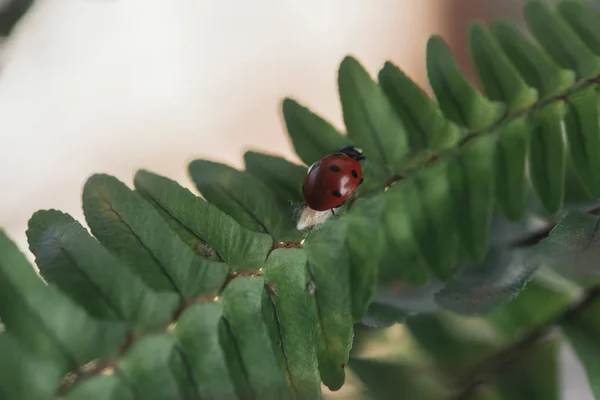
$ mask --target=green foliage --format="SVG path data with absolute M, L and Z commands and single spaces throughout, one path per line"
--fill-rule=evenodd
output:
M 55 210 L 38 211 L 30 220 L 27 238 L 44 283 L 11 241 L 0 233 L 0 317 L 7 331 L 0 334 L 0 398 L 45 399 L 54 395 L 67 399 L 257 399 L 268 398 L 319 399 L 322 384 L 335 391 L 345 385 L 347 364 L 363 382 L 370 397 L 427 399 L 470 398 L 484 399 L 557 398 L 556 350 L 561 338 L 546 335 L 548 326 L 557 324 L 579 354 L 598 398 L 598 349 L 593 338 L 599 335 L 598 272 L 594 266 L 599 218 L 581 211 L 581 204 L 593 203 L 600 193 L 600 137 L 597 86 L 600 74 L 600 15 L 587 4 L 564 0 L 555 9 L 535 0 L 525 6 L 525 17 L 534 42 L 508 22 L 474 23 L 469 33 L 470 50 L 482 92 L 465 77 L 444 39 L 433 36 L 427 44 L 427 73 L 437 104 L 397 67 L 387 61 L 375 81 L 356 59 L 348 55 L 339 66 L 338 85 L 347 135 L 293 99 L 282 101 L 283 118 L 302 165 L 255 151 L 245 153 L 245 171 L 210 160 L 194 160 L 188 170 L 202 198 L 167 178 L 144 170 L 136 173 L 133 190 L 112 176 L 97 174 L 90 177 L 83 190 L 83 211 L 91 234 L 70 216 Z M 302 181 L 310 163 L 347 144 L 364 150 L 364 184 L 327 222 L 298 231 Z M 386 327 L 399 323 L 415 350 L 393 360 L 373 359 L 360 355 L 361 326 Z M 537 229 L 532 220 L 543 221 Z

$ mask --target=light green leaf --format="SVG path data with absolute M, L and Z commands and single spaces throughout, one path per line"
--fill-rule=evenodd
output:
M 142 170 L 136 174 L 134 182 L 137 190 L 157 208 L 162 210 L 199 238 L 209 244 L 232 269 L 243 271 L 255 271 L 261 268 L 273 243 L 273 239 L 269 235 L 256 233 L 242 227 L 230 217 L 220 211 L 215 207 L 196 196 L 170 179 Z
M 596 399 L 600 399 L 600 343 L 597 341 L 600 334 L 600 304 L 597 300 L 590 304 L 583 312 L 573 318 L 566 321 L 561 324 L 562 329 L 579 358 L 583 366 L 586 371 L 591 390 Z
M 586 46 L 582 41 L 556 12 L 547 4 L 536 0 L 535 0 L 527 2 L 524 8 L 524 16 L 529 29 L 537 40 L 557 63 L 563 68 L 570 69 L 576 72 L 578 78 L 586 78 L 600 73 L 600 58 L 594 55 Z
M 490 241 L 490 229 L 494 203 L 494 158 L 497 136 L 496 134 L 488 134 L 471 141 L 461 148 L 455 159 L 449 163 L 449 184 L 458 232 L 465 250 L 474 262 L 482 261 L 487 253 Z
M 306 165 L 310 165 L 325 155 L 335 151 L 340 148 L 350 145 L 350 140 L 347 136 L 343 135 L 327 121 L 292 99 L 286 98 L 282 104 L 282 111 L 288 133 L 291 139 L 296 152 L 300 158 Z
M 600 55 L 600 26 L 598 23 L 600 16 L 596 8 L 584 2 L 578 1 L 560 1 L 557 6 L 557 10 L 564 19 L 586 45 L 591 50 L 597 55 Z
M 407 134 L 403 125 L 380 87 L 371 78 L 366 70 L 354 58 L 347 56 L 342 62 L 339 69 L 338 82 L 344 120 L 350 140 L 363 150 L 367 160 L 380 168 L 380 174 L 389 177 L 393 176 L 400 172 L 405 162 L 405 157 L 409 150 Z
M 0 231 L 0 305 L 0 317 L 7 331 L 19 342 L 19 346 L 32 356 L 53 364 L 62 372 L 76 371 L 84 364 L 96 358 L 115 355 L 125 338 L 126 332 L 124 325 L 107 322 L 100 322 L 89 317 L 86 313 L 53 287 L 42 282 L 24 256 L 8 238 Z
M 236 340 L 229 324 L 226 319 L 221 318 L 219 326 L 219 341 L 227 362 L 230 377 L 234 385 L 237 396 L 240 400 L 252 400 L 256 398 L 253 390 L 250 385 L 248 373 L 241 357 Z
M 141 280 L 126 268 L 111 254 L 92 238 L 84 228 L 69 215 L 55 210 L 37 211 L 29 221 L 27 235 L 30 249 L 35 256 L 41 274 L 47 282 L 55 285 L 76 303 L 82 306 L 92 315 L 101 319 L 119 320 L 130 323 L 132 327 L 142 331 L 166 326 L 173 317 L 179 303 L 179 298 L 175 294 L 167 293 L 158 294 L 149 289 Z
M 306 252 L 302 249 L 277 249 L 270 254 L 263 272 L 268 285 L 272 290 L 270 297 L 275 307 L 275 317 L 279 324 L 281 340 L 286 363 L 286 373 L 290 380 L 291 386 L 298 398 L 318 398 L 321 393 L 316 352 L 315 330 L 316 322 L 314 311 L 314 299 L 310 293 L 310 287 L 308 277 Z
M 197 187 L 204 198 L 235 219 L 243 226 L 254 231 L 268 233 L 279 241 L 299 241 L 302 237 L 302 233 L 296 229 L 296 225 L 293 217 L 294 211 L 291 205 L 277 196 L 272 190 L 247 172 L 239 171 L 227 165 L 205 160 L 194 160 L 189 165 L 189 172 Z
M 437 303 L 443 308 L 465 314 L 482 314 L 487 313 L 508 302 L 520 293 L 531 278 L 539 265 L 533 262 L 528 262 L 519 251 L 511 251 L 505 248 L 492 248 L 481 263 L 475 263 L 464 266 L 448 281 L 446 285 L 435 297 Z
M 497 21 L 492 25 L 492 30 L 502 49 L 519 72 L 528 85 L 538 90 L 540 99 L 547 98 L 563 92 L 572 86 L 575 81 L 575 73 L 567 69 L 562 69 L 555 64 L 549 55 L 522 33 L 512 22 Z
M 397 67 L 390 62 L 386 62 L 384 67 L 379 73 L 378 79 L 382 88 L 404 125 L 408 135 L 410 146 L 413 151 L 422 149 L 433 151 L 450 146 L 456 143 L 462 135 L 461 129 L 443 116 L 440 109 L 420 87 Z
M 496 204 L 499 210 L 505 218 L 514 221 L 518 221 L 523 219 L 526 207 L 527 193 L 527 182 L 525 172 L 526 156 L 528 151 L 529 141 L 529 131 L 524 119 L 520 118 L 512 121 L 500 129 L 495 155 L 495 186 Z
M 345 382 L 344 366 L 348 359 L 353 337 L 353 325 L 352 306 L 350 298 L 350 262 L 348 252 L 345 245 L 348 232 L 348 224 L 344 221 L 332 220 L 320 227 L 309 235 L 304 245 L 308 255 L 309 269 L 315 284 L 314 293 L 317 321 L 316 335 L 317 343 L 317 353 L 321 378 L 326 385 L 332 390 L 339 390 Z
M 132 191 L 115 178 L 107 175 L 93 175 L 85 184 L 83 192 L 83 209 L 89 226 L 95 237 L 136 272 L 153 269 L 152 283 L 159 278 L 168 283 L 171 291 L 175 291 L 187 301 L 200 297 L 215 295 L 223 284 L 228 272 L 227 264 L 208 260 L 197 255 L 169 228 L 168 224 L 156 210 L 137 193 Z M 137 255 L 141 255 L 142 259 L 137 259 Z
M 66 400 L 112 400 L 116 399 L 123 400 L 135 400 L 133 389 L 123 381 L 124 377 L 118 372 L 114 370 L 113 374 L 96 376 L 91 378 L 81 379 L 70 388 L 64 398 Z
M 471 25 L 469 34 L 470 50 L 471 56 L 474 62 L 479 79 L 483 86 L 488 99 L 504 102 L 508 107 L 508 111 L 514 111 L 531 106 L 537 99 L 537 90 L 529 87 L 519 74 L 517 70 L 510 62 L 498 43 L 482 22 L 476 22 Z
M 441 109 L 446 117 L 460 126 L 474 130 L 478 130 L 488 127 L 499 119 L 504 114 L 506 107 L 500 103 L 489 101 L 470 84 L 460 69 L 448 46 L 441 37 L 433 35 L 427 43 L 427 71 L 430 83 Z
M 579 92 L 566 100 L 567 111 L 564 122 L 569 146 L 569 150 L 575 171 L 579 177 L 581 182 L 588 191 L 596 197 L 600 196 L 600 136 L 598 104 L 598 95 L 594 86 L 591 86 Z
M 352 314 L 355 322 L 360 321 L 365 313 L 369 303 L 374 293 L 378 277 L 378 268 L 381 258 L 385 239 L 383 229 L 382 216 L 385 206 L 385 201 L 382 193 L 374 196 L 360 198 L 353 203 L 351 210 L 342 218 L 348 222 L 348 232 L 345 244 L 350 256 L 350 293 L 352 308 Z
M 244 154 L 244 159 L 246 170 L 255 177 L 260 180 L 267 186 L 277 193 L 282 199 L 288 202 L 303 202 L 302 185 L 308 168 L 290 162 L 283 158 L 267 154 L 249 151 Z

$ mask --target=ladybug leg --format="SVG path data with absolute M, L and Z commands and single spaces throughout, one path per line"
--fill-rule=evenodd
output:
M 335 216 L 336 215 L 334 209 L 332 209 L 330 210 L 333 216 Z
M 346 201 L 344 201 L 339 204 L 335 206 L 335 208 L 339 208 L 346 204 Z

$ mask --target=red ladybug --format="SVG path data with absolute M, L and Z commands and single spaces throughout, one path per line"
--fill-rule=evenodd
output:
M 337 151 L 318 160 L 310 166 L 303 183 L 303 194 L 306 204 L 312 209 L 316 211 L 322 211 L 336 208 L 342 206 L 345 202 L 355 190 L 363 181 L 361 166 L 359 162 L 365 158 L 362 153 L 352 146 L 348 146 Z

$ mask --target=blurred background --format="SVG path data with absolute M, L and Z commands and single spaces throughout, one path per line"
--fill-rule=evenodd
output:
M 280 101 L 289 95 L 342 127 L 341 111 L 337 95 L 337 68 L 345 54 L 354 54 L 373 75 L 389 59 L 426 88 L 425 43 L 432 33 L 444 36 L 471 77 L 466 46 L 466 27 L 473 18 L 488 20 L 499 16 L 519 20 L 522 0 L 202 0 L 38 0 L 0 51 L 0 223 L 27 253 L 25 234 L 27 219 L 38 209 L 58 208 L 83 221 L 80 205 L 81 189 L 86 179 L 95 172 L 105 172 L 130 184 L 136 169 L 146 168 L 176 180 L 191 189 L 186 170 L 187 162 L 198 157 L 224 161 L 241 168 L 243 152 L 249 148 L 278 153 L 295 160 L 281 120 Z M 566 399 L 581 400 L 592 399 L 581 369 L 565 348 L 565 362 L 562 374 Z M 351 383 L 337 397 L 352 390 Z

